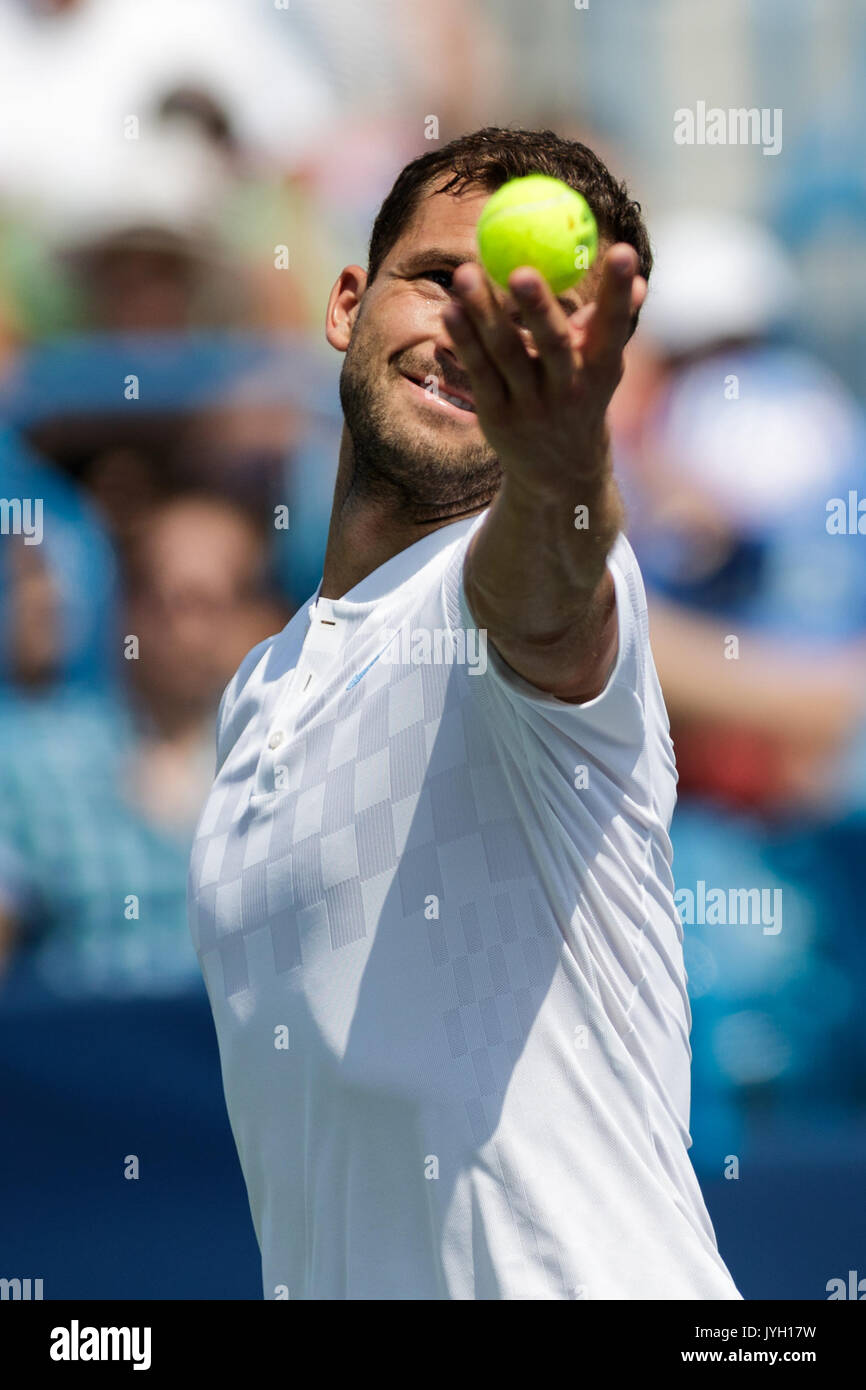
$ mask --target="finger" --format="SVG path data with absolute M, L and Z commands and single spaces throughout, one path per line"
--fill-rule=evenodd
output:
M 584 330 L 590 320 L 594 315 L 596 311 L 596 305 L 595 301 L 590 301 L 582 306 L 569 316 L 568 322 L 573 333 L 577 330 Z
M 568 321 L 570 330 L 572 334 L 573 346 L 579 349 L 585 341 L 592 320 L 596 313 L 597 307 L 596 301 L 591 301 L 569 316 Z M 647 292 L 647 281 L 642 277 L 636 276 L 632 284 L 631 315 L 632 319 L 637 314 L 645 300 Z
M 508 405 L 508 390 L 504 379 L 482 344 L 471 320 L 460 304 L 450 303 L 443 311 L 443 320 L 453 342 L 456 354 L 468 376 L 477 415 L 492 418 L 502 412 Z
M 524 324 L 530 331 L 537 350 L 541 367 L 546 383 L 553 392 L 563 391 L 574 382 L 576 364 L 573 353 L 573 340 L 568 316 L 554 296 L 546 280 L 532 267 L 519 267 L 509 278 L 509 287 L 520 309 Z
M 638 264 L 635 249 L 625 243 L 618 243 L 609 250 L 602 265 L 601 281 L 596 301 L 596 310 L 589 323 L 583 347 L 584 358 L 587 368 L 604 376 L 618 377 L 621 367 L 622 352 L 631 330 L 633 286 Z
M 537 393 L 537 373 L 518 329 L 494 297 L 490 283 L 477 264 L 468 262 L 456 268 L 452 277 L 452 287 L 480 342 L 502 376 L 512 396 L 518 400 L 525 400 Z

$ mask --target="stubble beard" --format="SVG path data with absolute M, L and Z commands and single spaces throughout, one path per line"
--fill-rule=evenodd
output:
M 433 430 L 419 422 L 416 432 L 389 403 L 391 376 L 397 382 L 397 367 L 391 368 L 388 378 L 377 373 L 373 364 L 376 355 L 366 347 L 357 323 L 344 359 L 339 386 L 340 401 L 353 452 L 353 472 L 347 500 L 372 502 L 397 511 L 403 518 L 424 521 L 447 515 L 463 515 L 489 505 L 501 485 L 502 471 L 498 459 L 483 436 L 462 443 L 455 437 L 460 431 L 443 428 L 439 440 Z

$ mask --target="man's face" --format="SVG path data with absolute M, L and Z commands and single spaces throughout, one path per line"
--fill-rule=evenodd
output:
M 472 389 L 441 316 L 452 297 L 451 274 L 458 263 L 477 260 L 476 222 L 490 193 L 471 188 L 458 195 L 436 193 L 423 198 L 413 220 L 384 261 L 374 281 L 365 290 L 353 324 L 340 380 L 340 398 L 354 456 L 353 491 L 364 496 L 386 499 L 398 495 L 405 506 L 424 519 L 488 505 L 499 485 L 502 472 L 496 456 L 486 441 L 472 407 Z M 574 312 L 591 294 L 596 278 L 590 273 L 581 284 L 558 298 L 568 314 Z M 530 335 L 521 327 L 519 310 L 512 296 L 494 286 L 498 300 L 517 323 L 531 353 L 536 353 Z M 343 345 L 329 330 L 331 343 Z

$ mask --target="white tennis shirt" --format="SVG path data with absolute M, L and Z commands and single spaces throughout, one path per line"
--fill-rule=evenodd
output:
M 190 926 L 213 1010 L 226 1100 L 260 1247 L 265 1298 L 398 1300 L 737 1299 L 689 1160 L 690 1019 L 668 835 L 677 782 L 667 717 L 651 655 L 643 584 L 631 548 L 621 535 L 607 561 L 616 585 L 620 650 L 603 694 L 579 707 L 538 691 L 510 670 L 474 626 L 461 583 L 467 542 L 484 513 L 431 533 L 384 564 L 338 601 L 314 596 L 278 635 L 253 648 L 228 686 L 219 709 L 217 776 L 199 823 L 190 868 Z

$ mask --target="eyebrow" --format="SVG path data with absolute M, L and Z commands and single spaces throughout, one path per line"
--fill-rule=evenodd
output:
M 477 256 L 459 254 L 447 249 L 435 246 L 430 246 L 409 255 L 399 265 L 399 273 L 407 275 L 435 266 L 455 269 L 459 266 L 473 261 L 477 262 Z M 578 299 L 571 300 L 561 295 L 556 297 L 557 301 L 566 312 L 573 313 L 581 307 Z
M 435 246 L 431 246 L 411 254 L 401 263 L 401 268 L 406 272 L 428 267 L 434 264 L 454 269 L 473 260 L 473 256 L 460 254 Z

